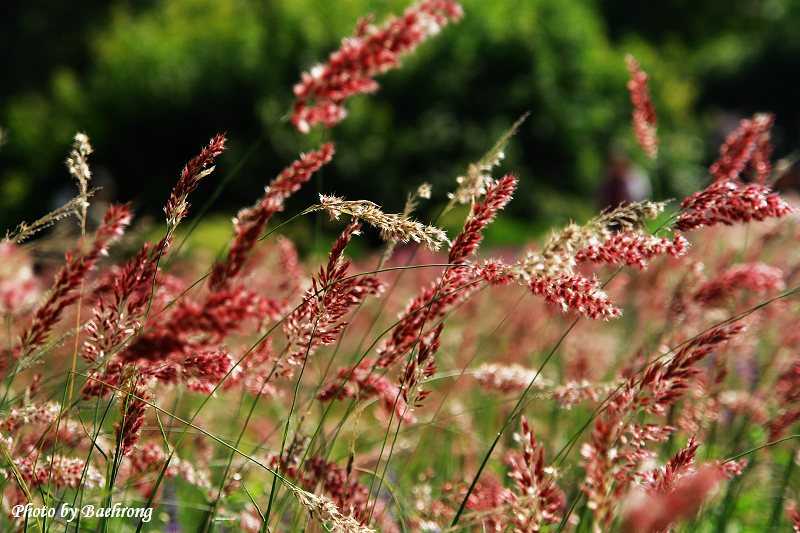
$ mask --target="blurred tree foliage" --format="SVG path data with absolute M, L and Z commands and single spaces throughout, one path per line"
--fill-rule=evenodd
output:
M 532 115 L 510 146 L 505 167 L 522 175 L 520 193 L 511 206 L 515 235 L 591 212 L 610 148 L 624 149 L 648 170 L 659 197 L 682 195 L 704 179 L 702 168 L 714 151 L 706 139 L 721 111 L 776 110 L 783 152 L 797 144 L 800 120 L 793 81 L 800 50 L 800 36 L 794 28 L 800 17 L 799 0 L 718 0 L 700 3 L 679 0 L 651 3 L 610 0 L 463 1 L 466 18 L 420 48 L 400 70 L 382 76 L 380 92 L 349 101 L 349 118 L 334 131 L 300 135 L 285 120 L 300 72 L 325 59 L 364 14 L 376 13 L 376 22 L 408 5 L 400 0 L 350 0 L 341 3 L 310 0 L 91 0 L 78 5 L 60 0 L 15 1 L 0 22 L 5 78 L 0 117 L 8 141 L 0 151 L 0 228 L 49 210 L 72 187 L 61 165 L 76 130 L 88 133 L 97 149 L 92 158 L 98 182 L 116 199 L 136 198 L 139 211 L 158 213 L 182 165 L 217 131 L 227 131 L 231 148 L 193 202 L 199 206 L 226 175 L 232 177 L 215 206 L 226 213 L 253 202 L 269 179 L 301 152 L 324 140 L 335 140 L 338 154 L 320 180 L 295 199 L 297 207 L 313 202 L 317 190 L 380 202 L 389 210 L 401 210 L 406 193 L 425 180 L 434 183 L 434 193 L 442 199 L 458 174 L 492 144 L 496 136 L 526 110 Z M 633 52 L 650 75 L 663 147 L 656 167 L 642 158 L 633 144 L 623 56 Z

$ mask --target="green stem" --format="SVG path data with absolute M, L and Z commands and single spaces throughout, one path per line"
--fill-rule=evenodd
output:
M 769 526 L 769 531 L 777 531 L 781 516 L 783 512 L 783 506 L 786 496 L 786 490 L 794 472 L 797 453 L 800 449 L 800 441 L 796 441 L 789 454 L 786 464 L 783 469 L 783 475 L 778 490 L 774 496 L 775 500 L 770 517 Z

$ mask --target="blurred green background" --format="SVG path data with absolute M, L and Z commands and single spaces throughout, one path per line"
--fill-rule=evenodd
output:
M 742 116 L 768 110 L 777 114 L 776 155 L 784 155 L 799 145 L 800 113 L 797 103 L 797 69 L 800 64 L 800 0 L 665 0 L 657 3 L 626 0 L 463 0 L 466 18 L 425 44 L 400 69 L 381 76 L 379 93 L 350 99 L 348 119 L 324 137 L 337 143 L 337 155 L 322 177 L 322 191 L 380 203 L 389 211 L 401 211 L 406 194 L 425 180 L 434 184 L 434 199 L 442 200 L 470 161 L 478 159 L 500 133 L 526 110 L 532 114 L 510 146 L 503 169 L 521 175 L 520 191 L 495 233 L 499 243 L 521 240 L 555 224 L 592 213 L 610 150 L 624 151 L 649 174 L 656 198 L 680 197 L 705 181 L 703 166 L 711 160 L 724 134 Z M 158 215 L 181 168 L 216 131 L 228 132 L 230 149 L 192 201 L 196 207 L 208 200 L 219 180 L 237 170 L 213 206 L 226 225 L 237 209 L 253 202 L 270 179 L 302 151 L 317 146 L 324 136 L 318 128 L 305 137 L 284 121 L 292 102 L 292 87 L 302 71 L 325 59 L 361 16 L 374 12 L 377 21 L 405 9 L 409 2 L 392 0 L 134 0 L 67 2 L 60 0 L 5 1 L 0 27 L 4 80 L 0 93 L 0 124 L 6 135 L 0 154 L 0 231 L 45 213 L 74 193 L 63 163 L 76 130 L 88 133 L 94 145 L 93 168 L 107 198 L 135 201 L 136 211 Z M 633 53 L 650 76 L 662 145 L 656 164 L 642 157 L 632 136 L 624 54 Z M 291 202 L 289 212 L 314 201 L 319 183 L 313 183 Z M 434 214 L 435 202 L 421 216 Z

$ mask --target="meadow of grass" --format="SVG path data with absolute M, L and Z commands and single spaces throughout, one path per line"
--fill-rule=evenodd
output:
M 200 217 L 186 222 L 193 190 L 214 180 L 214 161 L 225 156 L 226 137 L 218 134 L 182 169 L 165 206 L 165 225 L 156 239 L 143 241 L 130 204 L 93 205 L 89 138 L 78 133 L 66 166 L 78 185 L 77 197 L 61 209 L 9 232 L 0 246 L 0 313 L 3 317 L 0 408 L 1 530 L 64 531 L 697 531 L 800 531 L 799 501 L 800 341 L 797 294 L 800 290 L 800 224 L 791 203 L 769 189 L 783 168 L 771 165 L 770 114 L 755 114 L 730 133 L 707 175 L 708 187 L 679 202 L 631 201 L 560 229 L 525 249 L 493 248 L 483 234 L 511 200 L 521 176 L 501 170 L 504 149 L 527 118 L 522 118 L 458 176 L 434 220 L 419 222 L 413 216 L 420 203 L 434 201 L 428 184 L 414 184 L 403 213 L 387 213 L 368 198 L 348 199 L 326 194 L 322 173 L 335 154 L 335 126 L 345 118 L 348 97 L 378 89 L 373 77 L 398 65 L 402 56 L 464 15 L 451 0 L 424 0 L 378 27 L 367 18 L 326 62 L 302 75 L 288 123 L 324 140 L 270 181 L 261 197 L 238 213 L 224 248 L 210 253 L 181 250 Z M 633 131 L 643 151 L 656 162 L 661 151 L 646 73 L 628 56 Z M 284 231 L 302 216 L 342 229 L 326 257 L 301 257 Z M 299 213 L 283 213 L 285 201 L 302 186 L 317 185 L 321 198 Z M 385 247 L 348 260 L 350 243 L 373 231 Z M 461 229 L 445 233 L 440 222 L 461 212 Z M 43 260 L 66 243 L 68 248 L 59 264 Z M 64 218 L 77 219 L 79 231 L 64 229 Z M 32 236 L 57 223 L 51 235 Z

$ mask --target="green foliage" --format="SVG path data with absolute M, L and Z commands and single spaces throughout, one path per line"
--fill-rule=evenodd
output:
M 767 43 L 742 54 L 740 35 L 763 35 L 774 26 L 785 27 L 769 13 L 797 11 L 796 2 L 776 1 L 764 7 L 755 29 L 741 15 L 720 12 L 717 4 L 694 16 L 719 17 L 725 21 L 706 38 L 689 28 L 682 38 L 704 44 L 694 50 L 660 32 L 640 33 L 637 27 L 650 28 L 658 21 L 641 21 L 642 8 L 633 6 L 623 13 L 604 3 L 573 0 L 534 0 L 522 2 L 464 1 L 466 18 L 407 58 L 403 69 L 380 77 L 382 87 L 377 95 L 354 98 L 348 105 L 350 116 L 332 135 L 339 152 L 325 175 L 322 189 L 356 199 L 368 195 L 392 210 L 401 210 L 405 192 L 425 180 L 434 183 L 434 194 L 442 197 L 470 160 L 475 160 L 514 119 L 529 109 L 531 116 L 509 148 L 506 167 L 524 178 L 511 215 L 534 223 L 576 217 L 592 208 L 610 146 L 620 147 L 642 163 L 629 126 L 630 112 L 623 55 L 633 51 L 650 74 L 663 148 L 658 168 L 646 167 L 660 196 L 679 195 L 697 185 L 706 148 L 699 138 L 709 120 L 695 108 L 704 91 L 696 72 L 720 70 L 717 79 L 762 55 Z M 15 55 L 10 63 L 32 82 L 16 81 L 6 101 L 0 101 L 0 119 L 10 139 L 0 156 L 4 188 L 0 227 L 46 210 L 41 190 L 68 189 L 69 183 L 60 165 L 74 131 L 87 131 L 97 149 L 94 159 L 99 166 L 116 169 L 109 181 L 118 197 L 138 196 L 141 208 L 155 213 L 178 168 L 173 167 L 217 131 L 228 131 L 232 148 L 219 166 L 222 173 L 235 166 L 266 129 L 266 140 L 224 193 L 220 209 L 229 210 L 247 203 L 280 168 L 321 138 L 318 131 L 305 138 L 281 120 L 292 107 L 292 88 L 301 71 L 326 58 L 364 13 L 375 12 L 377 22 L 404 9 L 407 2 L 355 0 L 338 4 L 313 0 L 155 0 L 151 2 L 115 2 L 109 10 L 73 20 L 80 26 L 54 30 L 75 52 L 58 54 L 64 63 L 51 64 L 48 72 L 29 73 Z M 45 55 L 49 41 L 39 41 L 33 55 Z M 20 8 L 19 18 L 35 16 L 36 7 Z M 313 202 L 311 187 L 296 202 Z M 206 185 L 197 201 L 202 201 L 214 186 Z
M 143 107 L 181 107 L 199 96 L 229 91 L 234 80 L 252 78 L 260 66 L 258 60 L 260 51 L 264 46 L 265 29 L 252 16 L 252 5 L 245 0 L 230 0 L 223 2 L 208 0 L 167 0 L 154 9 L 136 15 L 122 5 L 115 9 L 107 28 L 103 29 L 93 41 L 95 64 L 92 84 L 93 93 L 118 99 L 127 104 L 124 110 L 134 115 Z

